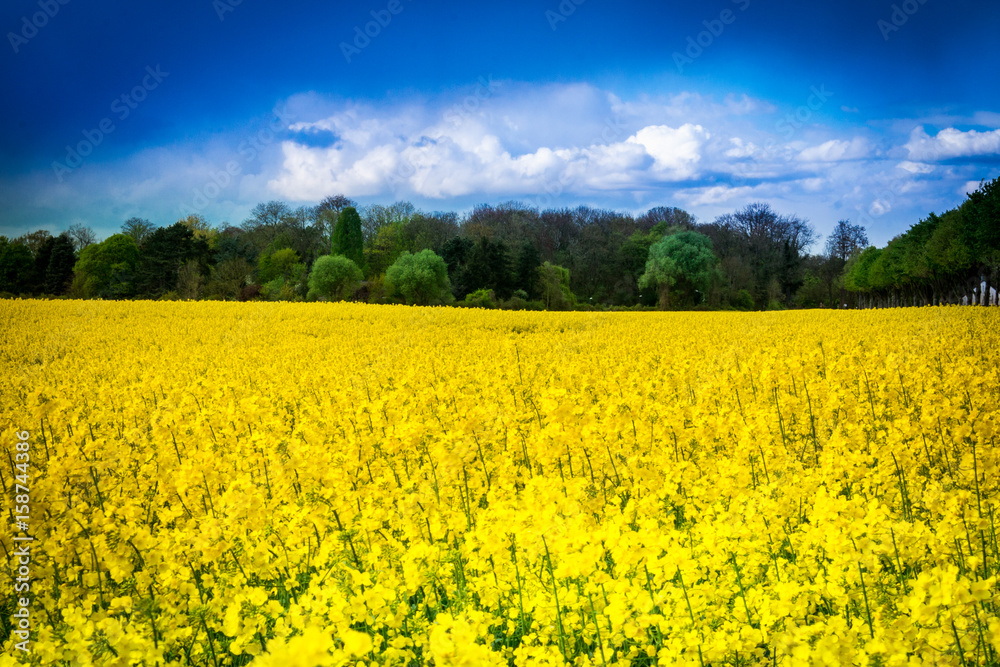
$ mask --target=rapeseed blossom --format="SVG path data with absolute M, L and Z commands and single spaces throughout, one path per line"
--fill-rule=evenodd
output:
M 0 410 L 5 443 L 28 430 L 31 444 L 32 653 L 17 651 L 8 630 L 0 665 L 608 665 L 986 665 L 998 662 L 1000 451 L 997 446 L 1000 387 L 1000 311 L 968 308 L 772 313 L 534 313 L 335 304 L 1 301 Z M 12 522 L 16 468 L 3 468 L 4 514 Z M 12 610 L 13 569 L 0 574 L 5 605 Z M 10 555 L 17 527 L 11 522 L 0 540 Z

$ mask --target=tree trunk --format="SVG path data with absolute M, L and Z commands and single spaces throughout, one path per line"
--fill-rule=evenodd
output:
M 659 305 L 660 310 L 667 310 L 669 307 L 669 286 L 666 282 L 658 284 L 659 300 Z

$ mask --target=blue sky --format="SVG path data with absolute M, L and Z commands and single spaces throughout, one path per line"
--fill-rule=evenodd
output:
M 0 233 L 13 236 L 38 228 L 58 231 L 79 222 L 107 237 L 133 214 L 163 225 L 196 211 L 215 223 L 239 223 L 260 200 L 281 199 L 293 205 L 314 204 L 328 194 L 344 193 L 364 204 L 408 200 L 425 210 L 465 210 L 478 203 L 518 200 L 541 207 L 583 204 L 639 212 L 658 205 L 681 206 L 705 222 L 752 201 L 768 201 L 779 211 L 807 217 L 822 235 L 844 217 L 868 226 L 872 242 L 883 243 L 929 212 L 955 207 L 980 180 L 1000 175 L 999 4 L 958 0 L 767 2 L 760 0 L 613 3 L 602 0 L 553 0 L 465 3 L 395 0 L 336 3 L 295 0 L 283 4 L 252 0 L 182 0 L 154 5 L 119 1 L 15 0 L 0 8 L 0 95 Z

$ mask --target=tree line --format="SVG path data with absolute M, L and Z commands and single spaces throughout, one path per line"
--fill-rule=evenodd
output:
M 846 288 L 857 295 L 862 307 L 877 307 L 988 303 L 991 293 L 995 294 L 1000 276 L 1000 177 L 989 182 L 985 182 L 960 205 L 939 215 L 932 213 L 889 242 L 884 248 L 868 247 L 853 257 L 847 266 L 843 281 Z
M 281 201 L 260 202 L 240 225 L 213 225 L 197 214 L 163 227 L 136 216 L 123 222 L 120 232 L 98 242 L 92 230 L 77 225 L 56 236 L 42 229 L 15 239 L 0 238 L 0 294 L 115 299 L 326 300 L 349 299 L 380 303 L 456 304 L 489 307 L 556 309 L 603 307 L 765 309 L 867 305 L 874 300 L 926 293 L 928 302 L 987 266 L 997 267 L 996 181 L 977 190 L 959 209 L 922 221 L 881 250 L 869 247 L 865 228 L 840 220 L 821 252 L 809 254 L 818 237 L 809 223 L 795 215 L 781 214 L 765 203 L 753 203 L 703 224 L 679 207 L 656 207 L 639 216 L 588 207 L 541 210 L 515 202 L 480 205 L 461 218 L 454 212 L 421 212 L 408 202 L 361 207 L 344 195 L 329 196 L 317 205 L 294 208 Z M 920 245 L 936 263 L 918 263 L 913 248 Z

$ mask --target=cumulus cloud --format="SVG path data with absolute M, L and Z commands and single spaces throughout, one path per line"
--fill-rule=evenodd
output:
M 733 187 L 725 186 L 713 186 L 693 189 L 680 192 L 679 196 L 692 206 L 706 206 L 730 203 L 736 201 L 746 201 L 752 197 L 753 188 L 746 186 Z
M 611 189 L 641 189 L 657 183 L 681 182 L 697 177 L 710 133 L 700 124 L 643 124 L 643 115 L 633 111 L 626 117 L 620 101 L 610 95 L 596 96 L 591 88 L 554 91 L 551 105 L 539 104 L 541 109 L 564 106 L 575 107 L 584 98 L 595 108 L 597 119 L 579 123 L 590 128 L 577 136 L 557 135 L 563 142 L 544 142 L 540 136 L 529 142 L 517 129 L 527 123 L 526 109 L 511 108 L 510 101 L 486 101 L 476 113 L 455 114 L 451 111 L 417 120 L 411 115 L 405 120 L 375 108 L 355 106 L 311 122 L 298 122 L 289 129 L 301 133 L 324 131 L 337 138 L 330 146 L 316 146 L 290 139 L 283 142 L 281 170 L 268 184 L 277 195 L 296 200 L 316 200 L 331 192 L 348 192 L 355 196 L 372 196 L 386 193 L 440 199 L 477 194 L 519 195 L 568 190 L 590 192 Z M 552 120 L 542 116 L 535 125 L 545 125 Z M 602 111 L 609 116 L 601 122 Z
M 193 210 L 216 222 L 240 222 L 255 203 L 272 198 L 313 205 L 329 194 L 343 193 L 363 203 L 407 199 L 421 208 L 463 210 L 478 202 L 520 199 L 540 207 L 588 204 L 638 212 L 655 205 L 680 205 L 706 220 L 758 199 L 811 219 L 821 231 L 825 221 L 853 216 L 860 220 L 886 215 L 908 225 L 914 217 L 955 204 L 956 192 L 975 189 L 979 178 L 990 177 L 974 159 L 937 166 L 939 156 L 989 150 L 996 133 L 944 131 L 931 138 L 913 126 L 960 126 L 968 121 L 899 120 L 877 135 L 878 127 L 838 129 L 817 124 L 801 128 L 790 142 L 776 125 L 784 113 L 766 102 L 745 96 L 716 97 L 691 91 L 623 97 L 589 84 L 533 84 L 485 79 L 462 90 L 384 100 L 343 100 L 310 93 L 290 97 L 279 122 L 267 116 L 246 127 L 177 145 L 152 147 L 123 161 L 105 164 L 92 161 L 59 184 L 48 174 L 35 174 L 30 185 L 16 190 L 34 193 L 32 202 L 20 201 L 19 216 L 38 221 L 51 220 L 54 206 L 96 214 L 76 221 L 113 231 L 127 217 L 140 214 L 164 225 Z
M 859 137 L 855 137 L 849 141 L 845 140 L 830 140 L 822 144 L 804 149 L 798 155 L 799 160 L 805 162 L 835 162 L 858 159 L 868 157 L 869 149 L 867 141 Z
M 733 158 L 744 158 L 749 157 L 755 154 L 757 147 L 751 142 L 746 142 L 739 137 L 731 137 L 729 141 L 732 147 L 725 151 L 725 156 Z
M 902 161 L 897 166 L 898 168 L 913 174 L 927 174 L 934 171 L 934 166 L 929 164 L 909 161 Z
M 961 131 L 954 128 L 946 128 L 933 137 L 929 136 L 922 126 L 914 129 L 905 147 L 911 160 L 918 161 L 934 161 L 956 158 L 1000 154 L 1000 130 L 980 132 L 975 130 Z
M 702 126 L 688 123 L 676 129 L 665 125 L 659 125 L 646 127 L 627 139 L 627 143 L 641 145 L 654 160 L 654 169 L 668 180 L 682 180 L 695 176 L 697 164 L 701 158 L 701 147 L 710 136 Z

